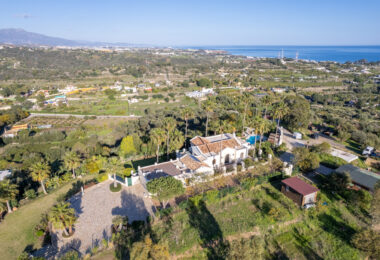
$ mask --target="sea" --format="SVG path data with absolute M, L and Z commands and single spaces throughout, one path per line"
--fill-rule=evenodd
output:
M 257 57 L 276 58 L 282 56 L 288 58 L 296 58 L 298 55 L 298 59 L 320 61 L 333 61 L 341 63 L 349 62 L 353 62 L 364 59 L 370 62 L 380 61 L 380 46 L 282 46 L 277 46 L 190 46 L 182 47 L 180 48 L 198 49 L 219 50 L 223 50 L 233 55 L 240 55 L 252 57 Z

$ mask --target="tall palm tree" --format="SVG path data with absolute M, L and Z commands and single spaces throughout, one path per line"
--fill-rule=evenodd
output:
M 244 133 L 244 128 L 246 124 L 246 121 L 247 111 L 250 104 L 250 98 L 246 93 L 245 95 L 243 92 L 242 99 L 244 106 L 243 114 L 242 129 L 242 137 Z
M 159 128 L 155 128 L 150 131 L 150 137 L 157 146 L 156 155 L 156 160 L 157 164 L 159 160 L 159 150 L 160 146 L 163 142 L 165 137 L 165 133 L 163 129 Z
M 168 117 L 164 119 L 163 124 L 164 128 L 166 132 L 166 147 L 167 159 L 169 159 L 170 145 L 170 141 L 171 135 L 176 127 L 177 126 L 176 121 L 175 119 L 171 117 Z
M 11 213 L 12 211 L 9 201 L 15 198 L 19 191 L 18 192 L 18 187 L 16 184 L 12 184 L 11 185 L 10 180 L 5 180 L 0 182 L 0 202 L 4 203 L 5 202 L 6 203 L 8 212 Z
M 210 100 L 208 100 L 203 103 L 202 104 L 203 108 L 206 113 L 206 123 L 205 132 L 205 136 L 208 136 L 208 128 L 209 118 L 214 110 L 216 106 L 214 102 Z
M 74 209 L 70 207 L 70 203 L 66 202 L 60 202 L 53 207 L 49 213 L 48 216 L 49 221 L 51 222 L 54 228 L 59 229 L 63 229 L 65 234 L 68 236 L 68 235 L 72 233 L 72 228 L 76 220 L 75 211 Z
M 278 119 L 277 123 L 276 132 L 276 137 L 277 139 L 278 128 L 279 130 L 280 121 L 283 117 L 289 113 L 289 107 L 282 101 L 277 103 L 276 103 L 274 107 L 274 118 L 276 118 Z
M 267 95 L 262 98 L 262 103 L 263 103 L 265 107 L 264 114 L 264 118 L 266 118 L 267 110 L 269 105 L 272 103 L 273 99 L 271 95 Z
M 267 132 L 269 129 L 269 124 L 267 119 L 260 119 L 257 123 L 259 135 L 260 135 L 259 152 L 261 151 L 262 138 L 263 134 Z
M 121 171 L 121 165 L 119 159 L 116 157 L 112 157 L 109 159 L 108 166 L 108 172 L 113 175 L 114 183 L 113 183 L 115 188 L 116 186 L 116 173 L 120 171 Z
M 47 194 L 45 187 L 44 182 L 45 179 L 49 178 L 51 171 L 51 169 L 48 163 L 44 161 L 41 161 L 34 164 L 29 168 L 31 175 L 31 176 L 34 181 L 38 181 L 40 183 L 43 190 L 44 194 Z
M 187 149 L 187 143 L 186 145 L 188 130 L 188 120 L 194 117 L 194 112 L 191 108 L 187 107 L 185 108 L 181 111 L 183 117 L 185 121 L 185 146 Z
M 79 157 L 76 152 L 72 151 L 71 152 L 67 152 L 64 157 L 64 165 L 66 168 L 67 169 L 72 171 L 72 174 L 73 178 L 76 178 L 75 169 L 76 169 L 81 166 L 81 161 Z

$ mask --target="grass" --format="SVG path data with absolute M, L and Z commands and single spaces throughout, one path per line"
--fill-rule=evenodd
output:
M 4 220 L 0 224 L 0 254 L 2 259 L 15 259 L 27 248 L 33 248 L 37 249 L 41 247 L 41 243 L 35 234 L 34 227 L 41 221 L 41 215 L 49 210 L 56 202 L 58 197 L 67 192 L 72 188 L 71 182 L 64 185 L 46 196 L 40 197 L 21 207 L 13 213 L 7 215 Z

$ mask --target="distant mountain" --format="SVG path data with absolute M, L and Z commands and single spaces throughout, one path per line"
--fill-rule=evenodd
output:
M 56 37 L 52 37 L 41 34 L 26 31 L 22 29 L 16 29 L 10 28 L 8 29 L 0 29 L 0 43 L 5 44 L 9 44 L 25 46 L 67 46 L 71 47 L 78 46 L 87 46 L 92 47 L 105 46 L 120 47 L 141 46 L 145 45 L 134 45 L 126 43 L 116 43 L 94 42 L 79 41 L 69 40 L 65 39 Z

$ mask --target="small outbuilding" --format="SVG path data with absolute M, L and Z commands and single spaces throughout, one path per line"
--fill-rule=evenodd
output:
M 370 191 L 374 191 L 375 184 L 380 181 L 380 175 L 361 168 L 355 166 L 350 164 L 346 164 L 341 166 L 335 171 L 340 174 L 348 173 L 350 176 L 352 183 L 356 186 Z
M 282 180 L 282 183 L 281 192 L 291 199 L 300 206 L 302 207 L 307 204 L 315 204 L 317 200 L 317 193 L 319 190 L 315 187 L 309 184 L 297 177 L 292 177 L 284 180 Z

